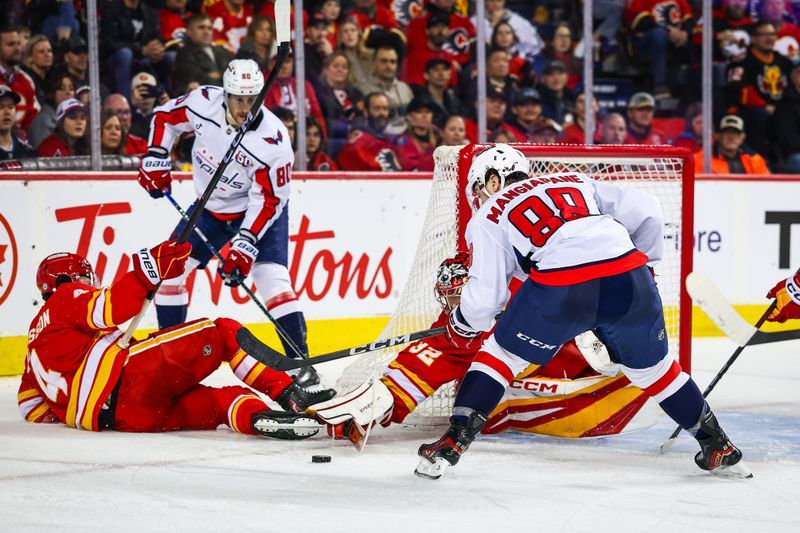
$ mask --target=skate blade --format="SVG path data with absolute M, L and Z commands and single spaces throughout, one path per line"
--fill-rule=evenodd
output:
M 718 467 L 711 471 L 712 474 L 722 477 L 738 479 L 746 479 L 753 478 L 753 473 L 742 460 L 733 465 L 725 465 Z
M 422 478 L 434 480 L 439 479 L 450 465 L 447 461 L 440 457 L 436 457 L 434 463 L 431 463 L 428 459 L 422 458 L 416 468 L 414 472 L 415 475 Z
M 253 425 L 254 429 L 263 436 L 291 440 L 308 438 L 314 436 L 324 427 L 314 419 L 309 417 L 301 417 L 292 422 L 280 422 L 272 419 L 266 418 L 256 421 Z

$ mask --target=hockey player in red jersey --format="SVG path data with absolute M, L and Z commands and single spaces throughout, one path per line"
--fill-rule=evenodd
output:
M 790 319 L 796 319 L 800 318 L 800 269 L 794 275 L 778 282 L 767 294 L 767 298 L 776 298 L 776 308 L 767 318 L 768 321 L 783 323 Z
M 439 441 L 421 446 L 417 476 L 437 479 L 446 467 L 457 463 L 486 422 L 515 375 L 531 365 L 546 365 L 565 341 L 592 328 L 632 382 L 653 397 L 670 417 L 697 439 L 701 449 L 694 458 L 700 468 L 714 473 L 739 477 L 753 476 L 741 460 L 743 453 L 730 442 L 696 384 L 669 353 L 662 303 L 650 268 L 662 259 L 664 218 L 658 200 L 640 191 L 594 180 L 580 172 L 528 177 L 526 156 L 511 147 L 494 146 L 476 154 L 468 174 L 469 189 L 484 201 L 467 225 L 466 239 L 472 253 L 469 277 L 458 306 L 449 315 L 447 335 L 454 344 L 467 347 L 481 341 L 482 332 L 489 332 L 461 383 L 450 419 L 451 425 Z M 529 275 L 507 306 L 507 285 L 512 275 Z
M 236 432 L 288 439 L 306 438 L 316 433 L 315 421 L 300 412 L 309 405 L 331 397 L 333 390 L 309 392 L 299 386 L 287 374 L 270 369 L 240 350 L 234 336 L 242 325 L 228 318 L 202 319 L 157 332 L 123 350 L 116 342 L 124 333 L 116 326 L 130 319 L 139 312 L 147 294 L 162 280 L 182 274 L 191 248 L 189 244 L 166 241 L 150 249 L 145 248 L 133 255 L 134 268 L 108 288 L 98 288 L 92 266 L 82 257 L 68 253 L 53 254 L 43 260 L 37 271 L 37 285 L 46 302 L 31 323 L 28 336 L 28 351 L 18 395 L 19 408 L 24 419 L 30 422 L 51 423 L 61 422 L 75 428 L 96 431 L 111 429 L 126 432 L 154 432 L 213 429 L 224 423 Z M 258 395 L 243 385 L 217 388 L 200 385 L 201 381 L 217 369 L 223 361 L 228 363 L 238 378 L 245 384 L 277 401 L 287 412 L 272 412 Z

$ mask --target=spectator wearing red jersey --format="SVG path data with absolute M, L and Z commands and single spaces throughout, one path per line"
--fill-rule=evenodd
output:
M 533 87 L 523 89 L 515 95 L 511 105 L 512 117 L 508 122 L 523 140 L 533 143 L 533 131 L 538 121 L 542 116 L 542 111 L 541 98 L 539 92 Z
M 690 148 L 692 152 L 696 152 L 702 149 L 703 112 L 701 102 L 694 102 L 688 106 L 685 115 L 685 129 L 677 136 L 673 142 L 673 146 Z
M 715 62 L 726 61 L 741 61 L 744 57 L 750 44 L 750 34 L 754 21 L 747 14 L 749 0 L 723 0 L 721 6 L 713 10 L 713 58 Z M 704 26 L 701 18 L 695 26 L 692 40 L 694 45 L 699 51 L 702 46 L 702 38 Z
M 625 119 L 620 113 L 610 113 L 605 116 L 601 122 L 598 130 L 599 138 L 601 144 L 610 144 L 617 145 L 626 144 L 627 130 Z
M 375 92 L 366 95 L 363 102 L 365 112 L 365 116 L 356 121 L 353 132 L 338 157 L 337 162 L 341 170 L 360 171 L 397 171 L 401 170 L 395 150 L 395 143 L 393 138 L 386 133 L 390 115 L 390 103 L 388 98 L 384 93 Z
M 129 155 L 141 155 L 147 153 L 148 149 L 147 139 L 130 134 L 130 130 L 132 123 L 132 116 L 131 108 L 127 99 L 119 93 L 115 93 L 110 95 L 104 99 L 102 109 L 104 111 L 110 111 L 117 115 L 125 132 L 125 153 Z
M 559 142 L 563 144 L 585 144 L 585 96 L 581 91 L 576 98 L 575 105 L 575 112 L 572 116 L 572 122 L 565 125 Z M 595 143 L 599 142 L 598 132 L 599 128 L 598 116 L 599 110 L 598 100 L 592 97 L 592 112 L 594 116 L 595 131 L 593 138 Z
M 494 28 L 501 22 L 508 22 L 512 27 L 519 41 L 519 44 L 516 53 L 523 56 L 532 63 L 545 45 L 536 28 L 531 22 L 515 12 L 506 8 L 506 0 L 486 0 L 485 4 L 486 14 L 486 19 L 485 21 L 487 38 L 492 35 Z M 478 25 L 477 17 L 473 16 L 470 20 L 474 27 Z
M 319 8 L 320 13 L 327 24 L 325 30 L 326 37 L 332 49 L 336 48 L 340 23 L 340 19 L 342 14 L 341 0 L 323 0 Z
M 205 12 L 212 20 L 214 44 L 226 47 L 231 53 L 236 54 L 245 38 L 248 26 L 254 15 L 252 3 L 244 0 L 209 0 L 206 4 Z
M 433 123 L 433 112 L 434 104 L 425 96 L 416 97 L 408 104 L 406 118 L 408 125 L 406 132 L 397 141 L 396 151 L 401 169 L 407 171 L 427 171 L 432 172 L 434 168 L 433 152 L 437 144 L 437 138 L 436 129 Z
M 356 22 L 363 32 L 370 27 L 376 25 L 386 29 L 399 29 L 399 25 L 392 11 L 381 3 L 376 0 L 354 0 L 352 8 L 346 14 L 346 18 L 350 18 Z
M 0 84 L 6 85 L 20 96 L 20 100 L 16 105 L 16 124 L 22 129 L 26 131 L 41 108 L 40 104 L 36 97 L 36 87 L 31 77 L 20 68 L 22 57 L 22 45 L 19 33 L 13 28 L 1 28 L 0 33 Z
M 502 49 L 510 54 L 509 74 L 519 85 L 531 85 L 534 81 L 534 77 L 531 63 L 523 56 L 516 53 L 516 47 L 518 40 L 511 25 L 506 22 L 500 22 L 495 27 L 491 39 L 490 49 Z
M 290 53 L 281 68 L 274 83 L 266 95 L 264 105 L 269 108 L 278 107 L 283 107 L 293 112 L 296 116 L 298 112 L 298 105 L 296 91 L 297 82 L 294 73 L 294 63 L 293 54 Z M 320 123 L 326 133 L 325 122 L 313 85 L 305 79 L 305 106 L 306 116 L 311 116 Z M 277 56 L 270 60 L 270 69 L 274 65 Z
M 574 56 L 574 49 L 571 30 L 568 24 L 564 23 L 560 23 L 555 26 L 552 39 L 548 42 L 543 51 L 536 59 L 533 63 L 533 69 L 537 78 L 542 76 L 547 65 L 553 61 L 560 61 L 565 67 L 568 77 L 566 87 L 571 91 L 576 88 L 582 77 L 583 61 Z
M 419 67 L 426 64 L 432 59 L 437 58 L 447 61 L 456 74 L 450 78 L 449 83 L 452 87 L 455 83 L 460 67 L 455 55 L 447 51 L 445 47 L 450 30 L 449 23 L 449 18 L 446 14 L 437 11 L 427 18 L 427 25 L 425 29 L 425 42 L 409 48 L 409 53 L 405 63 L 403 79 L 410 85 L 420 85 L 425 84 L 424 73 Z
M 55 131 L 42 142 L 38 148 L 37 153 L 38 157 L 64 157 L 88 154 L 88 120 L 86 108 L 75 99 L 71 98 L 60 103 L 57 110 L 57 123 Z
M 394 47 L 387 45 L 382 45 L 375 49 L 372 65 L 372 73 L 367 79 L 362 81 L 357 87 L 362 94 L 367 94 L 375 92 L 381 92 L 389 98 L 393 114 L 402 115 L 406 107 L 413 97 L 413 93 L 408 84 L 397 78 L 399 55 Z
M 36 156 L 36 154 L 32 147 L 24 140 L 20 138 L 16 131 L 16 105 L 21 97 L 6 85 L 0 85 L 0 161 L 16 159 L 23 159 Z
M 262 71 L 267 72 L 270 60 L 277 52 L 276 34 L 275 29 L 274 22 L 270 17 L 260 14 L 254 17 L 248 27 L 247 34 L 236 56 L 237 59 L 249 59 L 253 60 L 258 64 Z
M 770 174 L 763 156 L 743 145 L 746 138 L 744 121 L 740 117 L 733 115 L 727 115 L 721 119 L 713 149 L 711 164 L 711 172 L 717 174 Z M 703 163 L 703 150 L 695 153 L 695 167 L 701 170 Z
M 655 100 L 653 96 L 645 92 L 636 93 L 630 98 L 627 108 L 627 135 L 626 144 L 633 144 L 656 145 L 667 143 L 667 137 L 666 133 L 653 126 L 653 122 L 655 107 Z
M 453 75 L 453 70 L 451 62 L 443 58 L 435 57 L 425 63 L 425 84 L 412 86 L 415 96 L 424 96 L 430 100 L 433 105 L 434 123 L 441 128 L 449 116 L 462 113 L 462 105 L 454 90 L 450 86 Z
M 308 117 L 306 123 L 306 142 L 307 164 L 307 170 L 312 171 L 335 171 L 340 169 L 332 158 L 325 152 L 325 140 L 321 126 L 312 117 Z
M 470 50 L 476 35 L 475 28 L 469 18 L 459 14 L 454 10 L 455 0 L 427 0 L 424 13 L 419 17 L 412 19 L 408 25 L 406 32 L 408 39 L 409 50 L 425 49 L 427 40 L 426 31 L 429 26 L 429 19 L 434 16 L 439 20 L 446 20 L 448 29 L 444 38 L 443 51 L 449 54 L 459 64 L 466 64 L 470 58 Z
M 187 0 L 164 0 L 164 5 L 159 10 L 159 19 L 161 34 L 161 38 L 167 51 L 176 51 L 186 43 L 186 23 L 188 19 L 192 14 L 186 10 Z
M 667 74 L 669 62 L 687 63 L 689 58 L 689 45 L 695 21 L 691 8 L 686 0 L 631 0 L 623 13 L 630 37 L 631 56 L 649 65 L 651 75 L 653 79 L 655 96 L 659 98 L 667 98 L 671 96 Z
M 511 132 L 516 138 L 515 142 L 525 142 L 525 136 L 510 125 L 504 119 L 506 112 L 508 99 L 505 93 L 499 88 L 490 85 L 487 86 L 486 105 L 486 119 L 487 129 L 486 134 L 487 138 L 498 129 L 503 128 Z M 468 119 L 465 122 L 467 140 L 473 143 L 478 142 L 478 125 L 476 120 Z M 476 110 L 478 107 L 478 102 L 474 100 Z

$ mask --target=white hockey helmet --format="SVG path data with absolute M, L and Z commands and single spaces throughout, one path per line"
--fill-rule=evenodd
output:
M 223 88 L 226 95 L 258 95 L 264 86 L 264 77 L 258 65 L 255 61 L 248 59 L 235 59 L 230 62 L 223 75 Z
M 480 206 L 476 189 L 482 191 L 489 196 L 491 195 L 485 190 L 487 180 L 493 174 L 497 174 L 500 180 L 500 190 L 504 187 L 506 178 L 514 173 L 519 172 L 529 175 L 530 163 L 522 152 L 505 143 L 497 143 L 474 157 L 469 170 L 465 191 L 466 197 L 474 211 Z

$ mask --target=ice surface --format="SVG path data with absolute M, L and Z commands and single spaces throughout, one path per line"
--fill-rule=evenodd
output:
M 302 442 L 284 442 L 234 434 L 227 430 L 157 434 L 88 433 L 57 425 L 34 425 L 21 421 L 16 406 L 17 378 L 0 378 L 0 531 L 341 531 L 552 531 L 765 531 L 800 531 L 800 345 L 797 341 L 747 348 L 709 399 L 728 435 L 741 447 L 756 478 L 749 480 L 721 479 L 700 471 L 691 461 L 697 445 L 684 434 L 666 456 L 657 450 L 675 426 L 664 416 L 654 428 L 618 437 L 576 441 L 510 432 L 479 438 L 460 463 L 437 482 L 413 477 L 417 446 L 439 436 L 440 428 L 395 428 L 374 431 L 364 452 L 359 455 L 349 444 L 318 437 Z M 697 339 L 694 344 L 694 374 L 703 389 L 736 346 L 724 339 Z M 209 379 L 217 385 L 234 381 L 226 367 Z M 313 454 L 331 454 L 331 464 L 311 464 Z M 336 364 L 319 367 L 331 378 Z

